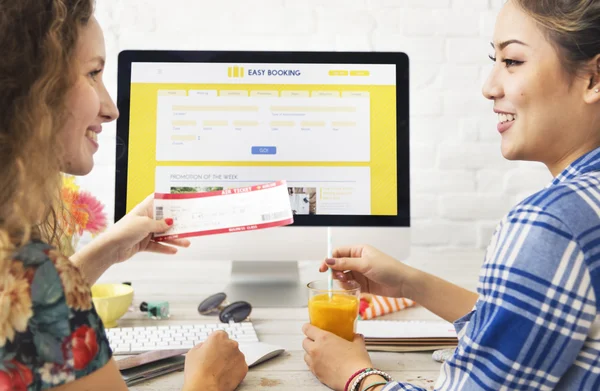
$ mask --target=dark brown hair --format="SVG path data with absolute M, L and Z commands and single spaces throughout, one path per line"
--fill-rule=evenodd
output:
M 75 81 L 76 74 L 74 54 L 81 26 L 87 24 L 93 14 L 93 0 L 0 0 L 0 96 L 0 260 L 4 260 L 15 248 L 29 240 L 32 234 L 53 242 L 58 228 L 57 208 L 60 204 L 61 170 L 61 150 L 59 135 L 65 122 L 67 110 L 65 105 L 66 95 Z
M 534 19 L 540 25 L 547 34 L 549 41 L 553 43 L 558 51 L 565 70 L 572 75 L 577 75 L 579 71 L 586 68 L 582 67 L 600 53 L 600 1 L 596 0 L 514 0 L 516 4 Z

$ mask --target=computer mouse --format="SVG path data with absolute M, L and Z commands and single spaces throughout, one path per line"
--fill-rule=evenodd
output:
M 245 355 L 245 359 L 248 366 L 250 368 L 275 357 L 279 355 L 285 351 L 285 349 L 279 346 L 269 344 L 262 342 L 251 342 L 249 343 L 239 343 L 239 348 L 241 352 Z

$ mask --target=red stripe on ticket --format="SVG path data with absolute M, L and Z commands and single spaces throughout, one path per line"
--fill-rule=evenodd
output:
M 247 226 L 235 227 L 219 229 L 202 231 L 192 232 L 172 235 L 157 237 L 153 240 L 157 242 L 162 242 L 175 239 L 181 239 L 191 237 L 204 236 L 228 233 L 243 232 L 276 227 L 281 226 L 289 225 L 294 222 L 293 218 L 290 219 L 261 224 L 251 225 Z
M 221 190 L 209 192 L 187 193 L 176 194 L 166 193 L 155 193 L 154 196 L 155 199 L 163 199 L 167 200 L 178 199 L 189 199 L 202 198 L 226 195 L 235 194 L 245 193 L 269 189 L 280 186 L 286 185 L 286 181 L 278 181 L 276 182 L 246 187 L 230 189 Z

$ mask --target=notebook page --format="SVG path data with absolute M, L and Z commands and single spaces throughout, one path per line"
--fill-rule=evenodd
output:
M 357 321 L 357 333 L 363 334 L 367 338 L 457 338 L 456 331 L 451 323 L 442 321 L 419 321 L 370 320 L 366 321 Z

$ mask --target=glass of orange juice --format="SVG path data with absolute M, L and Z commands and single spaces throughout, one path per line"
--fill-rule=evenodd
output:
M 355 281 L 348 281 L 341 283 L 335 279 L 332 291 L 329 289 L 327 280 L 321 281 L 312 281 L 307 285 L 309 292 L 309 301 L 308 306 L 310 321 L 311 324 L 321 329 L 332 333 L 349 341 L 353 341 L 356 329 L 356 323 L 358 318 L 360 295 L 360 285 Z

